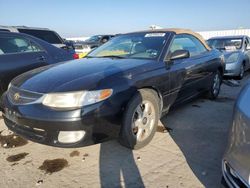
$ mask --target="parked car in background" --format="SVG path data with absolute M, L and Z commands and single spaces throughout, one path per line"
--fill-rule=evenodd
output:
M 75 51 L 79 58 L 83 58 L 84 57 L 92 50 L 96 48 L 110 40 L 110 39 L 114 37 L 114 35 L 95 35 L 84 41 L 75 43 L 74 46 Z
M 163 30 L 151 30 L 120 35 L 91 52 L 86 58 L 70 62 L 59 64 L 52 67 L 39 68 L 21 75 L 12 81 L 8 90 L 2 97 L 3 116 L 6 124 L 12 131 L 36 142 L 61 147 L 73 147 L 84 146 L 94 142 L 99 135 L 110 135 L 113 131 L 107 128 L 114 126 L 120 127 L 119 140 L 122 145 L 132 149 L 140 149 L 149 143 L 155 134 L 159 118 L 175 105 L 179 104 L 201 94 L 206 94 L 209 98 L 214 99 L 219 95 L 224 68 L 223 55 L 217 50 L 211 50 L 199 35 L 189 30 L 173 29 L 165 29 Z
M 225 182 L 231 188 L 239 187 L 240 188 L 244 188 L 250 187 L 250 110 L 249 106 L 250 100 L 250 81 L 249 81 L 242 90 L 238 98 L 234 108 L 234 112 L 233 116 L 232 125 L 229 135 L 228 144 L 222 163 L 223 180 L 222 183 L 225 184 Z
M 26 34 L 6 32 L 0 32 L 0 93 L 6 90 L 9 83 L 13 78 L 20 74 L 32 69 L 39 67 L 73 59 L 73 54 L 69 52 L 62 49 L 56 47 L 44 41 Z
M 46 28 L 28 27 L 26 26 L 0 26 L 0 31 L 6 31 L 18 33 L 23 33 L 28 34 L 43 40 L 59 48 L 62 48 L 68 50 L 73 50 L 73 46 L 66 42 L 65 41 L 65 40 L 61 38 L 59 34 L 54 31 L 51 30 Z
M 213 48 L 215 48 L 223 52 L 224 53 L 226 65 L 224 76 L 235 77 L 241 80 L 244 76 L 244 72 L 248 70 L 250 67 L 250 38 L 247 36 L 226 36 L 224 37 L 216 37 L 212 38 L 207 41 L 209 46 Z
M 75 50 L 76 54 L 78 54 L 78 57 L 81 58 L 85 57 L 91 50 L 91 46 L 87 45 L 85 45 L 87 44 L 83 42 L 79 42 L 77 43 L 76 43 L 73 45 Z

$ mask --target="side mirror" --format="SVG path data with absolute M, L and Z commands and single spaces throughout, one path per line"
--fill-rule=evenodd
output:
M 177 50 L 172 53 L 171 54 L 169 59 L 171 60 L 175 60 L 180 59 L 189 58 L 190 56 L 190 54 L 188 50 Z

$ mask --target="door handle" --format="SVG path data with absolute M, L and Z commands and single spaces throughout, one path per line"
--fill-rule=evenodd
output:
M 42 62 L 46 61 L 46 58 L 44 56 L 40 56 L 36 58 L 36 60 L 40 61 L 44 61 Z

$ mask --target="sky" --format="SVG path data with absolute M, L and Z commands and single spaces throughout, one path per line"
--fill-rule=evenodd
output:
M 227 29 L 250 28 L 250 0 L 161 0 L 0 0 L 0 25 L 21 25 L 37 27 L 45 27 L 57 31 L 62 37 L 72 37 L 89 36 L 97 34 L 110 34 L 130 32 L 140 30 L 148 29 L 150 25 L 158 25 L 165 28 L 174 27 L 191 29 L 195 31 L 223 30 Z

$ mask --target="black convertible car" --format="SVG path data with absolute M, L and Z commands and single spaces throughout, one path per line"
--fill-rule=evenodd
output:
M 20 135 L 36 142 L 61 147 L 77 147 L 94 143 L 98 135 L 109 135 L 113 131 L 107 131 L 110 126 L 120 127 L 119 137 L 120 143 L 129 148 L 138 149 L 149 143 L 155 134 L 159 118 L 171 108 L 174 104 L 178 104 L 201 94 L 205 94 L 212 99 L 216 98 L 219 94 L 224 68 L 224 59 L 219 51 L 210 49 L 199 35 L 188 30 L 174 29 L 158 30 L 137 32 L 120 35 L 90 53 L 87 58 L 37 69 L 23 74 L 12 80 L 7 92 L 2 97 L 3 116 L 6 124 L 10 129 Z

